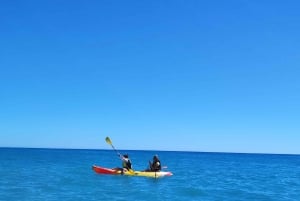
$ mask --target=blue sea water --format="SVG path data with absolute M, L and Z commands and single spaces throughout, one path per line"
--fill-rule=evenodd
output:
M 148 151 L 120 151 L 130 155 L 135 169 L 140 170 L 147 168 L 148 161 L 154 154 L 158 154 L 164 166 L 168 166 L 167 170 L 173 172 L 174 176 L 157 179 L 138 177 L 103 175 L 97 174 L 92 171 L 91 166 L 95 164 L 107 167 L 113 167 L 120 166 L 120 162 L 113 150 L 82 150 L 48 149 L 0 148 L 0 200 L 7 201 L 23 200 L 27 201 L 42 200 L 79 200 L 88 201 L 99 200 L 103 201 L 114 200 L 118 201 L 139 200 L 151 201 L 156 200 L 163 200 L 182 201 L 186 200 L 225 201 L 233 201 L 237 200 L 244 201 L 252 200 L 265 201 L 300 201 L 300 155 L 294 155 L 235 154 L 219 153 Z

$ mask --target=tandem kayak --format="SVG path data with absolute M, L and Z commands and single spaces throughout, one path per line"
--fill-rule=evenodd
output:
M 125 171 L 124 170 L 123 175 L 121 170 L 117 168 L 107 168 L 94 165 L 93 164 L 92 169 L 97 173 L 102 174 L 119 175 L 136 176 L 148 177 L 157 178 L 166 176 L 170 176 L 174 175 L 170 172 L 164 171 L 155 172 L 145 171 Z

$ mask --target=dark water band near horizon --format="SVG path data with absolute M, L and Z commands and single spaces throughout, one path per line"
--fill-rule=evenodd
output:
M 145 151 L 119 150 L 129 154 L 135 170 L 143 170 L 147 168 L 148 162 L 154 154 L 158 154 L 163 166 L 167 166 L 169 171 L 173 172 L 174 176 L 158 179 L 137 177 L 102 175 L 94 173 L 91 168 L 93 164 L 109 167 L 122 166 L 120 161 L 113 150 L 55 149 L 8 148 L 0 148 L 0 200 L 10 201 L 15 200 L 84 200 L 88 201 L 95 200 L 143 200 L 147 201 L 158 200 L 203 200 L 210 201 L 215 200 L 230 201 L 239 200 L 243 201 L 254 200 L 266 201 L 270 200 L 300 201 L 300 155 L 264 154 L 211 153 L 203 152 L 158 151 Z

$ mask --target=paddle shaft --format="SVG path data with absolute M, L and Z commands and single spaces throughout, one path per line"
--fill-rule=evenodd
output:
M 121 155 L 115 148 L 112 144 L 111 145 L 113 149 L 117 154 L 117 155 Z

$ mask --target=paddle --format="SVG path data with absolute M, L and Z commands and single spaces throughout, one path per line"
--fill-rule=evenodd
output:
M 112 143 L 112 142 L 109 137 L 106 137 L 105 140 L 108 144 L 112 146 L 113 149 L 117 154 L 119 157 L 121 155 L 115 148 Z
M 112 143 L 112 142 L 109 137 L 106 137 L 105 140 L 110 146 L 111 144 L 111 146 L 115 152 L 116 152 L 119 157 L 123 156 L 115 149 L 115 148 Z M 132 175 L 134 171 L 131 169 L 128 170 Z M 122 160 L 121 157 L 120 159 Z

